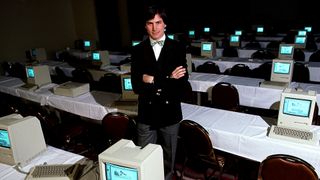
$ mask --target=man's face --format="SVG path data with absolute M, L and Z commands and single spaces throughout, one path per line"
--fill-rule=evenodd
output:
M 156 40 L 160 39 L 164 34 L 164 32 L 166 25 L 161 17 L 157 14 L 156 14 L 153 19 L 148 20 L 145 25 L 145 27 L 149 36 L 153 39 Z

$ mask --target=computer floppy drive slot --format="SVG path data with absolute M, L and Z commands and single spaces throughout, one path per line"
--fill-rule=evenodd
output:
M 53 90 L 54 94 L 63 96 L 74 97 L 84 94 L 90 91 L 90 88 L 89 83 L 81 83 L 68 81 L 68 82 L 63 83 L 53 88 Z

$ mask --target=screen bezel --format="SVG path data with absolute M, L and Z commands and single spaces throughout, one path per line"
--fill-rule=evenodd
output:
M 293 65 L 289 62 L 283 62 L 277 61 L 279 62 L 274 62 L 273 71 L 274 75 L 275 74 L 287 75 L 290 74 L 291 69 L 291 65 Z M 283 73 L 283 72 L 276 71 L 276 68 L 280 65 L 288 65 L 288 72 Z
M 295 44 L 305 44 L 306 42 L 306 37 L 304 36 L 296 36 L 295 39 Z M 296 41 L 301 38 L 302 38 L 303 38 L 303 42 Z
M 311 109 L 312 105 L 312 101 L 308 99 L 299 98 L 285 97 L 284 96 L 283 104 L 282 113 L 286 115 L 293 116 L 295 116 L 305 118 L 309 118 L 310 116 Z M 286 100 L 289 100 L 287 99 L 292 100 L 296 100 L 308 102 L 308 111 L 306 116 L 297 114 L 293 114 L 288 112 L 285 112 L 286 108 L 285 109 L 286 104 Z
M 212 50 L 212 43 L 203 43 L 201 46 L 201 50 L 207 52 L 211 52 Z

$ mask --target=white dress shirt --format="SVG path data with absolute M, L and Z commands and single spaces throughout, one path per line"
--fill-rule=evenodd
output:
M 160 44 L 157 43 L 152 47 L 155 55 L 156 60 L 158 60 L 162 47 Z M 161 40 L 165 41 L 166 36 L 165 35 L 158 40 L 157 41 L 161 41 Z M 150 42 L 152 43 L 156 41 L 156 40 L 154 40 L 150 38 Z

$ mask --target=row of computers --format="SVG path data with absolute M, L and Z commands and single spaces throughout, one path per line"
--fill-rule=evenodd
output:
M 286 59 L 293 59 L 294 49 L 295 48 L 302 48 L 303 44 L 305 48 L 306 38 L 307 37 L 302 36 L 296 38 L 296 43 L 294 44 L 280 44 L 279 47 L 279 51 L 278 55 L 279 59 L 283 59 L 283 57 Z M 214 42 L 201 42 L 201 56 L 204 57 L 208 58 L 212 58 L 216 57 L 216 43 Z M 239 41 L 239 37 L 235 35 L 234 37 L 232 36 L 231 35 L 231 40 L 237 40 Z M 234 44 L 232 45 L 239 43 L 239 42 L 234 42 L 230 41 L 230 44 Z

